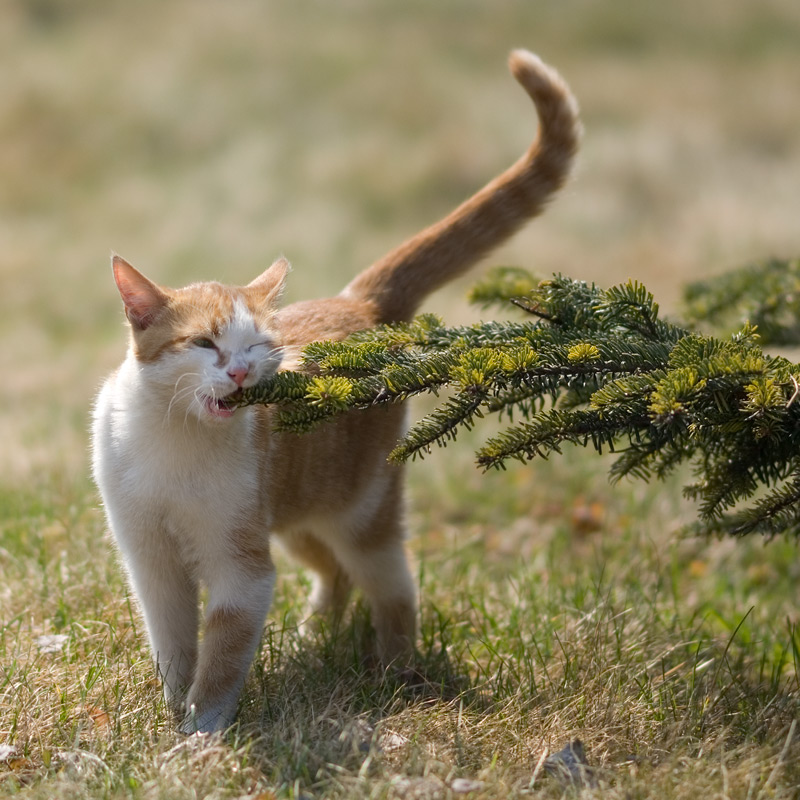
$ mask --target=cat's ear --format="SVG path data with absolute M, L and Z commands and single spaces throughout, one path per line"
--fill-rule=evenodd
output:
M 135 329 L 144 330 L 154 322 L 163 308 L 167 305 L 168 297 L 159 287 L 144 276 L 120 256 L 114 255 L 112 259 L 112 267 L 115 281 L 123 301 L 127 318 Z
M 250 283 L 247 288 L 255 290 L 263 294 L 263 301 L 273 305 L 277 302 L 284 289 L 287 275 L 291 268 L 290 264 L 287 259 L 282 257 L 278 259 L 259 276 Z

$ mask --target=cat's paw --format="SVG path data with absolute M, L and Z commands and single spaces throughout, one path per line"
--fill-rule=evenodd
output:
M 234 715 L 222 708 L 213 708 L 200 711 L 193 703 L 186 712 L 178 729 L 180 733 L 187 735 L 205 735 L 222 732 L 228 728 L 233 721 Z

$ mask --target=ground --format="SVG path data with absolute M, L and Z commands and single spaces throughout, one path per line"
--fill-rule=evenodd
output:
M 791 541 L 704 541 L 680 535 L 695 510 L 681 499 L 679 475 L 669 485 L 607 484 L 607 462 L 584 452 L 484 476 L 472 466 L 473 445 L 489 433 L 482 429 L 409 468 L 411 549 L 418 563 L 422 623 L 419 674 L 407 681 L 381 675 L 364 663 L 367 616 L 359 607 L 339 637 L 297 633 L 308 577 L 282 558 L 276 603 L 231 737 L 211 743 L 178 737 L 160 701 L 135 608 L 128 595 L 87 472 L 87 421 L 95 388 L 122 356 L 126 333 L 108 262 L 113 249 L 168 286 L 204 278 L 246 283 L 281 253 L 293 261 L 288 300 L 333 293 L 361 268 L 468 195 L 520 153 L 533 133 L 534 114 L 503 63 L 512 46 L 536 50 L 565 75 L 581 102 L 586 130 L 577 176 L 546 214 L 491 260 L 611 284 L 632 278 L 643 281 L 670 313 L 678 314 L 681 284 L 769 255 L 796 256 L 800 250 L 798 225 L 800 10 L 794 0 L 635 2 L 401 2 L 193 3 L 183 0 L 108 5 L 95 0 L 11 0 L 0 19 L 0 368 L 5 388 L 0 437 L 0 795 L 35 797 L 452 797 L 556 797 L 576 791 L 545 769 L 545 758 L 580 738 L 593 771 L 585 797 L 797 797 L 800 787 L 796 730 L 800 685 L 796 544 Z M 462 301 L 468 279 L 435 295 L 426 306 L 452 323 L 478 318 Z

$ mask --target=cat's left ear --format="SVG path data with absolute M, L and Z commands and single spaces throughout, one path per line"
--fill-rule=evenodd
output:
M 248 284 L 247 288 L 255 290 L 263 294 L 263 302 L 273 305 L 276 304 L 284 289 L 287 275 L 291 268 L 290 264 L 287 259 L 282 257 L 278 259 L 258 277 Z

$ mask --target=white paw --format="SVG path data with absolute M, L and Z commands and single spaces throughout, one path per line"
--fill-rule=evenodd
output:
M 222 731 L 228 728 L 233 721 L 234 714 L 224 707 L 214 707 L 201 711 L 192 703 L 179 727 L 180 732 L 187 735 L 202 734 L 209 734 Z

